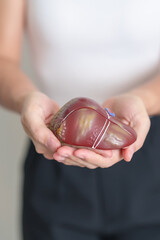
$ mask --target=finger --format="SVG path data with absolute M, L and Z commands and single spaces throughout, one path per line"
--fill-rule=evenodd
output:
M 147 115 L 147 118 L 146 118 L 144 123 L 143 124 L 140 122 L 136 122 L 135 126 L 134 127 L 134 128 L 137 133 L 137 140 L 131 145 L 127 148 L 122 150 L 124 160 L 128 162 L 131 161 L 132 158 L 134 153 L 142 147 L 143 145 L 147 135 L 150 128 L 150 120 Z
M 57 138 L 54 135 L 46 126 L 43 121 L 43 120 L 36 116 L 28 117 L 28 116 L 25 118 L 23 118 L 22 123 L 27 133 L 30 137 L 35 143 L 38 143 L 42 145 L 48 149 L 49 150 L 53 152 L 61 145 Z
M 54 159 L 53 158 L 53 152 L 52 152 L 42 145 L 38 143 L 33 140 L 32 140 L 35 147 L 36 152 L 40 154 L 44 155 L 44 157 L 50 160 Z
M 93 164 L 81 159 L 76 157 L 77 156 L 70 156 L 70 159 L 73 159 L 71 160 L 77 163 L 82 166 L 86 167 L 90 169 L 95 169 L 99 166 Z
M 72 149 L 68 149 L 68 146 L 66 150 L 70 150 L 69 151 L 70 154 L 72 150 L 72 153 L 69 157 L 66 152 L 68 151 L 65 151 L 65 156 L 63 152 L 65 147 L 62 147 L 62 150 L 60 147 L 57 152 L 53 154 L 54 158 L 58 161 L 61 161 L 65 163 L 66 159 L 67 159 L 68 161 L 69 159 L 72 164 L 70 165 L 76 165 L 82 167 L 86 167 L 90 169 L 94 169 L 98 167 L 98 166 L 88 163 L 87 162 L 76 157 L 72 155 L 74 152 L 74 148 Z
M 76 162 L 69 158 L 64 157 L 58 154 L 59 153 L 54 153 L 54 155 L 53 156 L 56 161 L 64 163 L 65 165 L 69 165 L 76 166 L 84 167 L 84 165 L 82 164 L 80 164 Z
M 61 147 L 57 149 L 57 153 L 62 156 L 64 157 L 68 157 L 73 155 L 73 154 L 76 149 L 76 148 L 68 146 L 64 145 L 66 146 L 61 146 Z
M 78 149 L 80 150 L 76 150 L 74 153 L 77 157 L 82 159 L 94 165 L 98 166 L 102 168 L 107 168 L 111 166 L 116 163 L 122 159 L 122 154 L 120 150 L 114 150 L 113 153 L 112 157 L 106 157 L 96 153 L 94 151 L 90 151 L 86 149 Z
M 122 154 L 123 158 L 126 162 L 130 162 L 134 154 L 135 150 L 135 146 L 133 143 L 132 145 L 125 149 L 122 149 Z
M 78 148 L 75 148 L 67 146 L 63 146 L 63 147 L 58 149 L 58 153 L 66 157 L 68 157 L 79 164 L 84 166 L 90 169 L 96 169 L 98 166 L 94 164 L 87 162 L 86 161 L 81 159 L 82 158 L 79 158 L 74 154 L 77 149 Z
M 32 136 L 35 141 L 40 144 L 47 148 L 48 150 L 54 152 L 57 148 L 61 146 L 60 142 L 58 140 L 50 130 L 44 125 L 45 126 L 41 125 L 41 127 L 39 124 L 39 128 L 35 128 L 35 130 L 36 131 L 32 132 Z
M 86 167 L 82 164 L 80 164 L 76 162 L 71 160 L 71 159 L 66 158 L 64 161 L 61 162 L 65 164 L 65 165 L 72 166 L 83 167 L 81 168 Z
M 69 156 L 74 155 L 74 152 L 80 150 L 84 151 L 82 150 L 85 148 L 78 148 L 67 146 L 62 146 L 62 147 L 58 149 L 58 153 L 61 155 L 65 156 Z M 93 149 L 95 150 L 91 149 L 90 151 L 94 151 L 96 153 L 106 157 L 112 157 L 112 150 L 107 150 Z
M 93 151 L 96 153 L 101 155 L 107 158 L 111 158 L 113 155 L 113 151 L 111 150 L 106 150 L 94 149 Z
M 137 123 L 137 124 L 134 128 L 137 133 L 137 139 L 135 143 L 133 144 L 135 147 L 135 149 L 136 151 L 140 149 L 143 145 L 147 135 L 150 128 L 150 120 L 148 117 L 143 124 L 141 122 Z
M 81 156 L 81 150 L 83 152 L 84 149 L 79 149 L 67 146 L 63 146 L 57 150 L 57 153 L 63 157 L 72 157 L 73 162 L 74 161 L 79 162 L 79 164 L 84 164 L 85 166 L 86 167 L 91 169 L 95 169 L 96 168 L 100 166 L 98 164 L 94 164 L 91 162 L 87 162 L 87 161 L 82 159 Z M 111 158 L 113 154 L 112 151 L 113 150 L 107 150 L 107 151 L 95 149 L 96 150 L 91 150 L 85 149 L 90 152 L 91 151 L 92 151 L 103 156 L 104 157 L 109 157 Z M 78 154 L 80 154 L 80 155 L 76 155 L 78 150 Z

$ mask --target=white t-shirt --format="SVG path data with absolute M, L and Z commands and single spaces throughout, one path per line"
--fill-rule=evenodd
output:
M 35 71 L 37 80 L 41 89 L 61 105 L 72 98 L 80 96 L 90 97 L 96 100 L 100 103 L 111 96 L 127 90 L 139 84 L 148 78 L 157 71 L 159 62 L 160 48 L 160 0 L 67 0 L 27 0 L 27 27 Z

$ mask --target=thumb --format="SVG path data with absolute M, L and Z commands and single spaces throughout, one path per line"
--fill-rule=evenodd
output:
M 35 114 L 31 115 L 33 116 L 27 116 L 23 118 L 22 119 L 22 124 L 26 132 L 33 141 L 35 145 L 35 147 L 41 146 L 46 148 L 50 151 L 54 152 L 55 150 L 61 146 L 61 144 L 59 141 L 52 132 L 45 124 L 42 118 L 39 116 Z

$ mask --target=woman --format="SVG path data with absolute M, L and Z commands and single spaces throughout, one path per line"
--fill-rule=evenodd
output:
M 23 235 L 25 240 L 76 239 L 114 239 L 118 240 L 133 239 L 159 239 L 160 235 L 159 188 L 160 183 L 159 174 L 159 117 L 153 117 L 150 133 L 150 116 L 160 115 L 160 78 L 158 69 L 160 34 L 160 17 L 159 10 L 160 4 L 158 0 L 117 2 L 108 0 L 96 1 L 71 1 L 57 0 L 52 1 L 40 0 L 9 0 L 5 1 L 0 0 L 0 101 L 3 106 L 20 114 L 25 131 L 32 140 L 25 164 L 24 198 L 23 213 Z M 100 102 L 103 106 L 112 109 L 121 120 L 132 126 L 137 133 L 137 141 L 126 149 L 109 151 L 92 151 L 62 146 L 46 126 L 61 105 L 72 98 L 79 96 L 83 96 L 92 98 Z M 21 70 L 19 65 L 20 59 L 21 43 L 24 27 L 28 34 L 36 76 L 39 81 L 39 90 Z M 127 165 L 132 158 L 134 153 L 134 161 Z

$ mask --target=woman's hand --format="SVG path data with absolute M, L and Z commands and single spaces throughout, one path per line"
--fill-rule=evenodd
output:
M 137 140 L 131 145 L 125 149 L 122 149 L 122 156 L 126 161 L 130 161 L 134 153 L 142 147 L 147 135 L 150 128 L 150 119 L 147 112 L 143 102 L 140 97 L 137 96 L 132 94 L 125 94 L 120 96 L 113 98 L 109 100 L 104 103 L 104 107 L 107 106 L 113 111 L 115 112 L 117 119 L 118 117 L 121 121 L 130 126 L 136 131 L 137 135 Z
M 126 124 L 130 125 L 135 130 L 137 134 L 137 141 L 125 149 L 117 150 L 98 150 L 78 149 L 66 146 L 59 148 L 54 155 L 54 158 L 58 161 L 60 161 L 68 165 L 74 165 L 83 167 L 87 167 L 93 169 L 98 167 L 105 168 L 109 167 L 113 165 L 123 159 L 129 162 L 131 159 L 134 153 L 142 147 L 150 127 L 150 120 L 145 108 L 144 104 L 140 98 L 132 94 L 127 94 L 118 96 L 108 100 L 102 105 L 105 107 L 110 108 L 111 111 L 115 112 L 117 118 L 118 118 Z
M 60 142 L 58 140 L 48 128 L 47 126 L 53 117 L 54 115 L 59 109 L 58 105 L 52 100 L 42 93 L 37 91 L 35 91 L 27 95 L 23 101 L 21 114 L 21 118 L 22 124 L 26 132 L 33 142 L 35 146 L 37 152 L 42 154 L 48 159 L 53 159 L 53 155 L 56 150 L 61 146 Z
M 59 141 L 49 129 L 48 126 L 50 122 L 54 115 L 59 109 L 58 105 L 52 100 L 42 93 L 37 91 L 33 91 L 33 92 L 29 94 L 24 98 L 22 106 L 21 117 L 22 124 L 27 134 L 31 139 L 34 144 L 35 148 L 37 152 L 44 155 L 44 157 L 51 160 L 54 159 L 60 162 L 64 159 L 63 164 L 83 167 L 85 166 L 91 168 L 97 168 L 94 165 L 81 160 L 82 159 L 76 158 L 73 154 L 75 150 L 74 148 L 61 146 L 61 144 Z M 58 153 L 61 153 L 61 156 L 59 157 Z M 58 157 L 53 158 L 57 155 Z
M 54 101 L 50 99 L 45 95 L 37 91 L 36 91 L 29 94 L 24 100 L 21 114 L 21 118 L 23 126 L 26 132 L 32 140 L 35 146 L 37 152 L 42 154 L 48 159 L 54 159 L 67 165 L 86 167 L 92 169 L 99 167 L 104 168 L 110 167 L 124 158 L 126 161 L 130 161 L 134 153 L 135 152 L 142 147 L 150 127 L 150 121 L 142 100 L 140 98 L 130 94 L 123 95 L 115 97 L 106 101 L 102 106 L 110 108 L 110 110 L 115 112 L 117 118 L 134 128 L 137 134 L 137 139 L 135 143 L 125 149 L 119 150 L 99 150 L 77 149 L 72 147 L 66 146 L 61 146 L 60 142 L 48 128 L 47 126 L 50 122 L 54 115 L 59 109 L 58 105 Z

